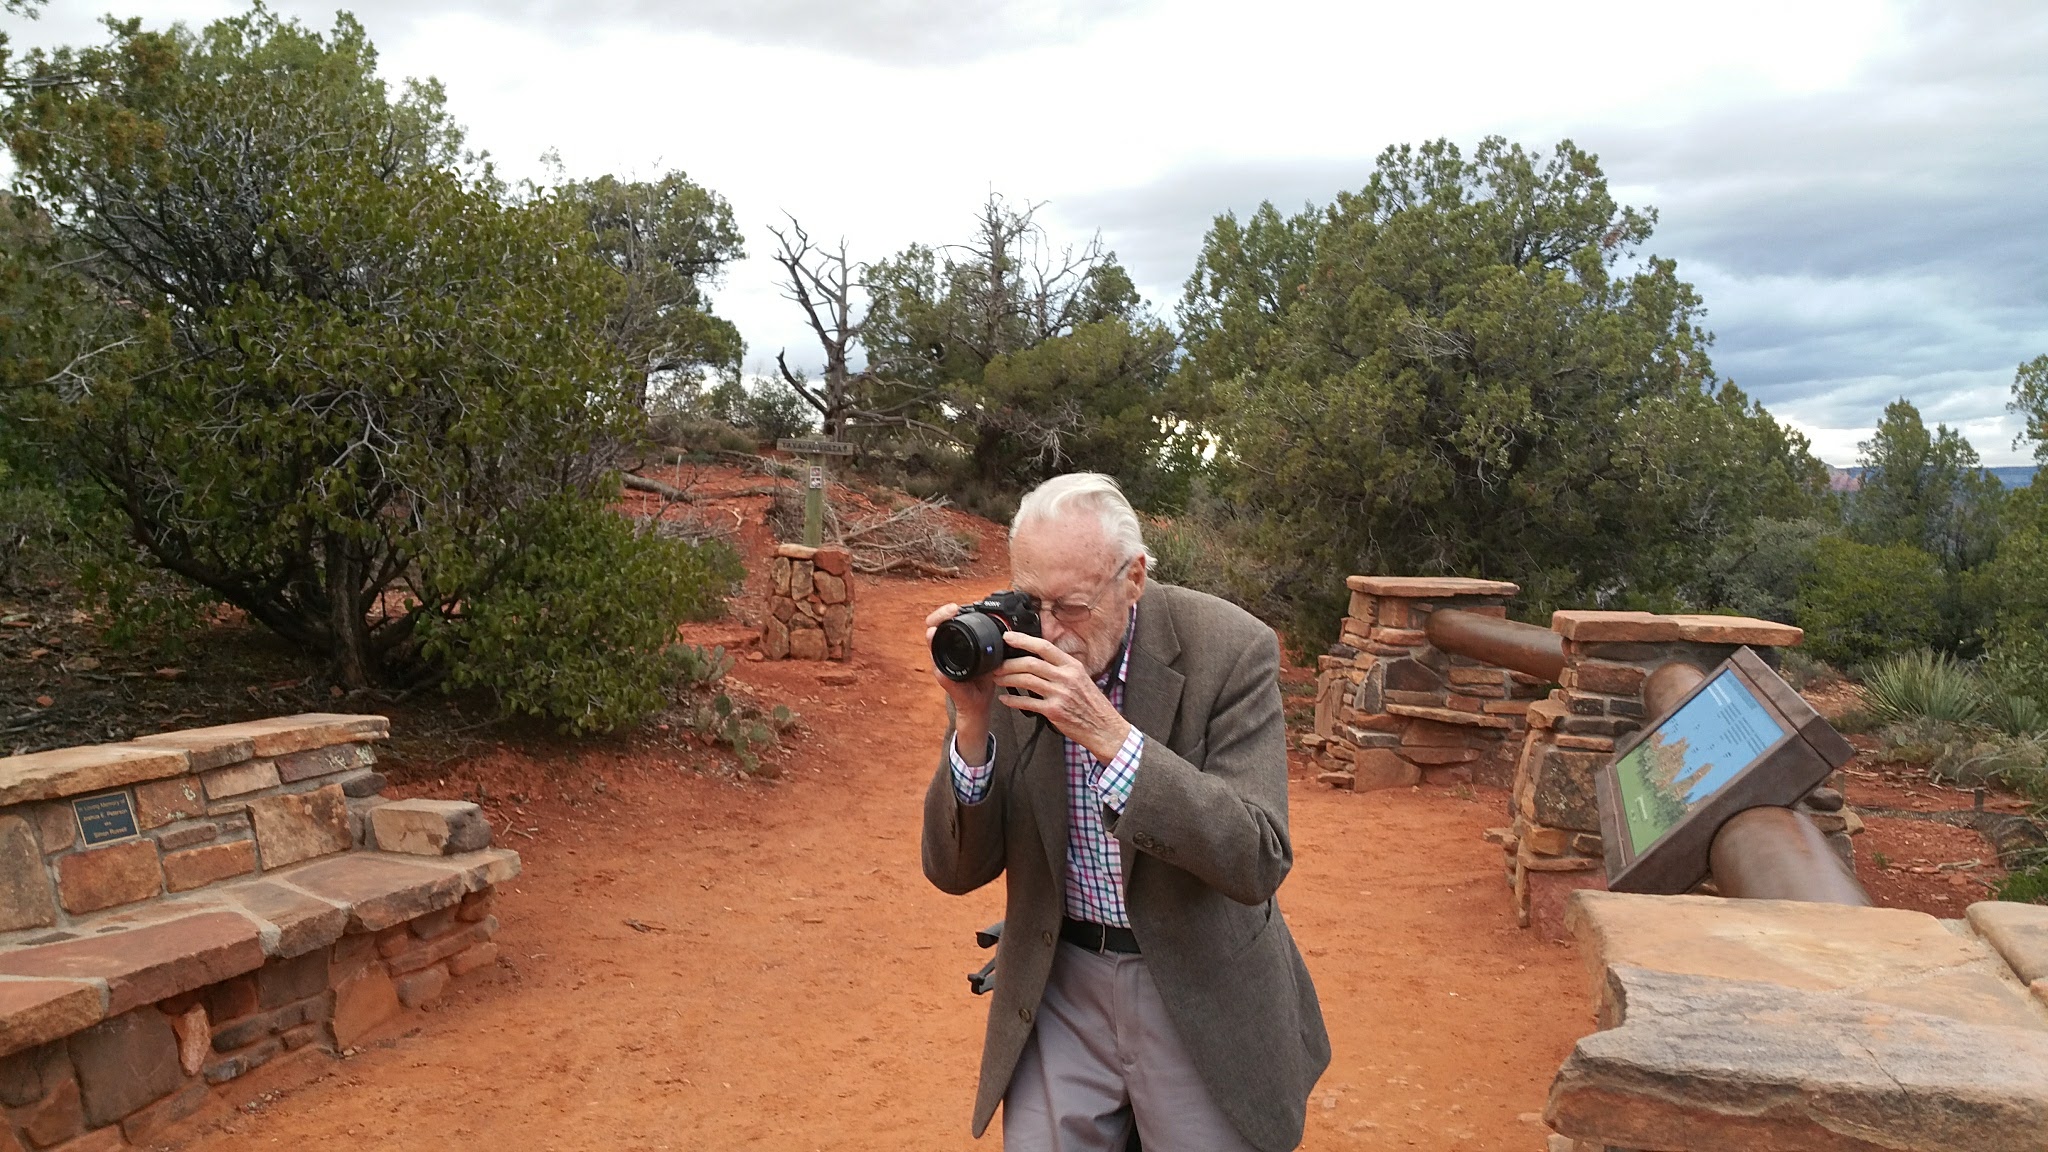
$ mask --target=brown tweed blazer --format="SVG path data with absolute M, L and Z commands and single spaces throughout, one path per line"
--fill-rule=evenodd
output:
M 1151 974 L 1211 1094 L 1248 1142 L 1265 1152 L 1296 1148 L 1302 1137 L 1307 1097 L 1329 1060 L 1329 1045 L 1314 987 L 1273 897 L 1293 862 L 1288 832 L 1285 732 L 1277 676 L 1279 650 L 1272 631 L 1238 607 L 1204 593 L 1153 582 L 1139 601 L 1123 715 L 1148 736 L 1131 799 L 1109 828 L 1121 845 L 1128 912 Z M 991 723 L 997 746 L 991 791 L 979 805 L 961 805 L 954 797 L 946 741 L 926 797 L 922 846 L 925 875 L 942 891 L 965 894 L 1003 875 L 1007 889 L 1006 922 L 998 953 L 972 1130 L 981 1136 L 1006 1090 L 1048 978 L 1063 912 L 1067 808 L 1060 734 L 1050 729 L 1038 739 L 1029 764 L 1018 760 L 1036 720 L 997 704 Z

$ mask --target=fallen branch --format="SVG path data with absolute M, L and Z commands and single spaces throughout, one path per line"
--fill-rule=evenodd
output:
M 751 486 L 728 492 L 706 493 L 700 495 L 689 493 L 659 481 L 626 472 L 621 479 L 626 488 L 652 493 L 661 496 L 664 500 L 675 503 L 693 503 L 702 501 L 778 494 L 782 489 L 776 486 L 764 485 Z
M 697 498 L 665 483 L 626 472 L 621 479 L 625 488 L 648 492 L 661 496 L 665 501 L 687 503 L 694 502 Z
M 956 566 L 942 566 L 930 564 L 913 558 L 897 556 L 874 562 L 865 562 L 857 556 L 851 565 L 854 570 L 871 575 L 878 575 L 900 570 L 909 570 L 919 575 L 950 578 L 959 577 L 960 569 Z

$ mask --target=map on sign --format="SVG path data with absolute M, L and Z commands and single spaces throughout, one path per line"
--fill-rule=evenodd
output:
M 1618 789 L 1625 817 L 1624 828 L 1632 854 L 1639 857 L 1700 804 L 1786 736 L 1785 730 L 1735 673 L 1725 669 L 1703 689 L 1615 764 Z

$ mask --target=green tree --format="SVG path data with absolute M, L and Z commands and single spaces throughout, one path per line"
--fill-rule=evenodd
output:
M 593 180 L 563 183 L 552 190 L 553 197 L 581 211 L 595 239 L 594 253 L 618 272 L 624 282 L 608 321 L 608 330 L 639 374 L 634 401 L 644 408 L 651 382 L 693 383 L 708 370 L 736 374 L 745 349 L 736 327 L 712 313 L 708 292 L 726 266 L 744 256 L 744 244 L 727 201 L 677 172 L 669 172 L 656 181 L 622 181 L 608 175 Z
M 1889 404 L 1871 440 L 1859 444 L 1860 485 L 1848 503 L 1848 525 L 1853 538 L 1868 544 L 1908 543 L 1937 557 L 1947 572 L 1960 573 L 1986 561 L 1996 548 L 2000 533 L 1997 520 L 2004 491 L 1999 481 L 1984 470 L 1977 452 L 1960 433 L 1940 424 L 1930 433 L 1915 406 L 1903 398 Z
M 1914 405 L 1902 398 L 1889 404 L 1871 440 L 1859 444 L 1860 486 L 1847 500 L 1847 529 L 1851 538 L 1868 545 L 1908 545 L 1935 557 L 1945 578 L 1939 596 L 1926 607 L 1941 623 L 1929 642 L 1947 651 L 1974 654 L 1992 621 L 1993 607 L 1977 571 L 2000 549 L 2003 485 L 1982 467 L 1976 451 L 1962 435 L 1942 424 L 1928 431 Z
M 1173 437 L 1189 407 L 1171 372 L 1176 339 L 1167 327 L 1147 312 L 1126 272 L 1100 243 L 1056 249 L 1030 209 L 1019 210 L 992 196 L 978 217 L 974 239 L 945 249 L 916 245 L 871 268 L 863 279 L 873 299 L 863 330 L 874 408 L 904 410 L 925 423 L 946 428 L 966 449 L 965 476 L 982 487 L 1015 492 L 1060 472 L 1086 468 L 1115 474 L 1141 506 L 1169 509 L 1185 498 L 1186 450 Z
M 0 0 L 0 13 L 19 15 L 29 19 L 35 19 L 46 0 Z M 8 70 L 11 53 L 9 46 L 10 38 L 4 29 L 0 29 L 0 83 L 11 88 L 15 84 Z
M 2048 466 L 2048 354 L 2021 364 L 2017 369 L 2009 409 L 2022 416 L 2025 429 L 2014 445 L 2028 441 L 2033 442 L 2036 461 Z M 2035 482 L 2039 485 L 2041 473 L 2037 473 Z
M 2028 487 L 2009 494 L 2002 512 L 2002 537 L 1995 557 L 1978 572 L 1975 586 L 1976 600 L 1990 606 L 1992 618 L 1985 635 L 1987 671 L 2005 692 L 2048 704 L 2048 580 L 2042 575 L 2048 572 L 2048 468 L 2041 469 Z M 2016 408 L 2033 407 L 2029 417 L 2029 435 L 2039 440 L 2044 401 L 2048 401 L 2048 356 L 2023 366 L 2014 386 Z M 2037 454 L 2048 449 L 2045 444 L 2037 446 Z
M 124 346 L 79 360 L 22 393 L 48 450 L 68 455 L 120 509 L 127 534 L 150 561 L 209 591 L 330 664 L 342 684 L 418 686 L 449 677 L 498 689 L 509 707 L 537 707 L 576 727 L 605 726 L 622 716 L 615 683 L 528 692 L 487 639 L 515 619 L 530 653 L 564 637 L 607 636 L 622 668 L 646 670 L 672 638 L 685 591 L 662 583 L 639 601 L 622 601 L 613 575 L 690 568 L 685 546 L 622 530 L 606 506 L 618 489 L 608 452 L 639 421 L 633 390 L 642 373 L 607 334 L 624 286 L 616 269 L 594 255 L 584 206 L 551 196 L 510 204 L 487 168 L 468 159 L 432 81 L 388 92 L 362 27 L 344 13 L 325 37 L 259 8 L 194 32 L 115 22 L 107 46 L 30 56 L 32 75 L 78 75 L 82 83 L 19 89 L 1 116 L 19 172 L 17 190 L 46 208 L 57 236 L 83 254 L 65 272 L 126 324 Z
M 1759 515 L 1799 516 L 1811 509 L 1824 474 L 1800 438 L 1711 372 L 1698 297 L 1669 260 L 1635 257 L 1650 235 L 1655 214 L 1615 205 L 1595 158 L 1564 141 L 1546 158 L 1490 137 L 1469 158 L 1447 141 L 1384 151 L 1367 186 L 1286 220 L 1267 205 L 1245 222 L 1224 215 L 1212 227 L 1181 306 L 1188 350 L 1183 373 L 1211 389 L 1233 497 L 1263 514 L 1265 551 L 1283 562 L 1282 593 L 1298 606 L 1305 634 L 1324 634 L 1341 612 L 1341 574 L 1366 571 L 1494 576 L 1519 581 L 1533 605 L 1656 603 L 1676 596 L 1718 541 Z
M 1797 620 L 1806 633 L 1804 646 L 1817 658 L 1845 668 L 1896 652 L 1927 647 L 1943 639 L 1948 628 L 1937 607 L 1947 585 L 1937 558 L 1910 543 L 1872 545 L 1833 535 L 1817 542 L 1813 567 L 1802 583 Z

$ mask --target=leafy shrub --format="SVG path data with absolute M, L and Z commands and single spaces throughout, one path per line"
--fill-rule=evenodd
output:
M 1997 886 L 1994 895 L 1997 900 L 2021 903 L 2048 904 L 2048 860 L 2038 864 L 2012 872 Z
M 1801 581 L 1811 572 L 1818 543 L 1831 534 L 1831 524 L 1818 518 L 1778 519 L 1761 516 L 1739 530 L 1726 535 L 1704 561 L 1696 578 L 1683 590 L 1685 599 L 1703 609 L 1728 612 L 1790 623 L 1795 619 Z
M 2034 705 L 2048 704 L 2048 632 L 2024 627 L 2002 627 L 1993 633 L 1983 664 L 1986 677 L 1999 693 L 2009 697 L 2029 700 Z
M 504 710 L 552 719 L 571 732 L 614 730 L 665 706 L 671 685 L 689 675 L 705 676 L 701 658 L 675 640 L 679 622 L 716 616 L 723 597 L 745 573 L 735 553 L 715 541 L 696 545 L 639 532 L 601 502 L 560 499 L 540 508 L 506 572 L 486 591 L 446 617 L 432 617 L 427 643 L 448 662 L 451 685 L 488 689 Z
M 1838 669 L 1798 648 L 1783 651 L 1779 674 L 1796 690 L 1803 691 L 1810 687 L 1823 686 L 1839 682 L 1845 678 Z
M 63 500 L 56 491 L 22 482 L 0 465 L 0 590 L 15 589 L 63 571 L 62 553 L 70 539 Z
M 1930 778 L 1957 785 L 1974 787 L 1994 783 L 2023 794 L 2040 796 L 2044 770 L 2048 770 L 2048 736 L 2013 736 L 1985 726 L 1921 718 L 1892 723 L 1881 730 L 1880 739 L 1887 750 L 1897 758 L 1926 766 Z
M 816 423 L 813 411 L 803 399 L 787 386 L 771 381 L 745 393 L 738 406 L 734 423 L 751 431 L 763 442 L 800 436 L 815 430 Z
M 1947 585 L 1933 555 L 1906 544 L 1873 546 L 1831 536 L 1820 541 L 1814 552 L 1814 567 L 1801 585 L 1796 620 L 1807 633 L 1806 645 L 1816 658 L 1840 665 L 1856 665 L 1898 652 L 1931 646 L 1942 633 L 1941 604 Z

